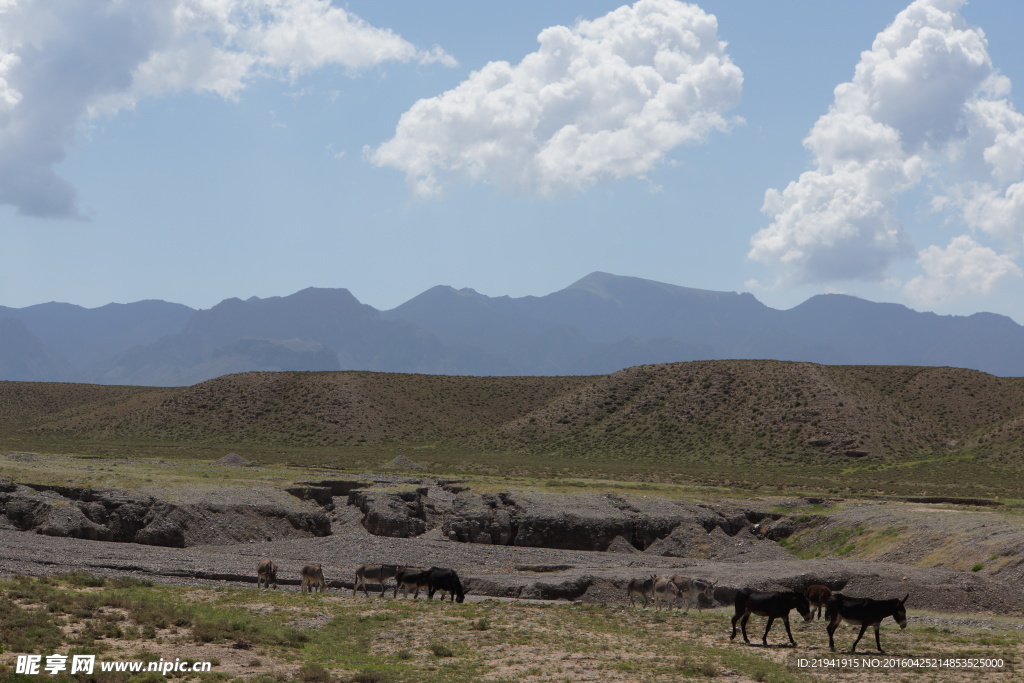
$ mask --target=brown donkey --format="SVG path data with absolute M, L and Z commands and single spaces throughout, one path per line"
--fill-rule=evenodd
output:
M 277 567 L 271 559 L 264 559 L 258 563 L 257 570 L 257 583 L 258 589 L 265 588 L 269 589 L 272 583 L 274 589 L 277 590 L 277 578 L 276 580 Z
M 813 584 L 806 588 L 805 593 L 812 609 L 812 618 L 821 618 L 823 610 L 831 596 L 833 592 L 827 586 L 820 584 Z

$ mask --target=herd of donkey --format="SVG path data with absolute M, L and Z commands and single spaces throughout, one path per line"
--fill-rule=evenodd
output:
M 750 644 L 745 627 L 751 615 L 768 617 L 761 643 L 767 647 L 767 636 L 776 618 L 783 620 L 791 646 L 797 646 L 790 629 L 789 614 L 794 608 L 807 623 L 824 614 L 830 649 L 835 650 L 834 633 L 843 621 L 860 626 L 860 630 L 850 649 L 852 653 L 869 626 L 873 627 L 877 650 L 882 653 L 879 630 L 882 621 L 891 616 L 904 630 L 908 624 L 905 606 L 908 597 L 884 600 L 849 597 L 820 584 L 812 584 L 803 591 L 755 591 L 745 588 L 735 593 L 731 639 L 735 639 L 738 621 L 745 643 Z M 393 597 L 397 598 L 400 589 L 406 597 L 411 590 L 414 600 L 424 588 L 429 600 L 438 592 L 461 604 L 466 596 L 457 573 L 453 569 L 434 567 L 428 569 L 382 565 L 360 565 L 356 570 L 352 591 L 354 596 L 360 587 L 368 598 L 367 584 L 378 584 L 382 598 L 387 590 L 385 583 L 394 578 Z M 638 598 L 645 608 L 651 601 L 658 610 L 664 604 L 667 608 L 696 606 L 700 610 L 703 602 L 713 605 L 718 604 L 715 595 L 716 582 L 676 575 L 668 576 L 651 575 L 644 578 L 635 578 L 629 581 L 627 591 L 630 605 L 634 607 Z M 321 565 L 305 565 L 300 571 L 300 591 L 305 592 L 326 591 L 326 583 Z M 257 588 L 277 588 L 277 567 L 271 559 L 263 559 L 257 566 Z

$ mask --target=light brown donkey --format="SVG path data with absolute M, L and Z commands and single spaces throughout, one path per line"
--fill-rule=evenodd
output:
M 321 592 L 326 591 L 326 585 L 321 564 L 315 565 L 306 565 L 300 571 L 301 582 L 300 587 L 302 592 L 312 592 L 315 590 Z
M 258 563 L 257 570 L 258 581 L 257 581 L 258 589 L 265 588 L 269 589 L 272 583 L 274 589 L 277 590 L 277 581 L 276 577 L 277 567 L 271 559 L 264 559 Z
M 627 588 L 627 593 L 631 607 L 635 604 L 635 598 L 639 597 L 643 602 L 643 606 L 646 607 L 648 602 L 652 595 L 655 579 L 654 574 L 644 578 L 634 578 L 629 581 Z
M 355 595 L 359 586 L 363 589 L 365 595 L 369 596 L 366 586 L 367 583 L 374 583 L 381 586 L 381 598 L 386 591 L 384 585 L 387 579 L 395 577 L 397 572 L 402 568 L 392 565 L 361 565 L 356 569 L 355 576 L 355 581 L 353 585 L 353 595 Z

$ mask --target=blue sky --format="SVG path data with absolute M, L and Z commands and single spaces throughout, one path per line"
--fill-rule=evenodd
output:
M 169 0 L 130 4 L 111 0 L 0 0 L 0 305 L 20 307 L 54 300 L 88 306 L 159 298 L 205 309 L 228 297 L 283 296 L 309 286 L 348 288 L 361 301 L 386 310 L 437 284 L 472 288 L 487 295 L 544 295 L 597 270 L 706 289 L 750 292 L 770 306 L 786 309 L 820 292 L 841 292 L 947 314 L 993 311 L 1024 321 L 1024 106 L 1017 89 L 1024 80 L 1023 5 L 1015 1 L 826 3 L 815 1 L 708 0 L 694 5 L 670 0 L 499 3 L 471 1 Z

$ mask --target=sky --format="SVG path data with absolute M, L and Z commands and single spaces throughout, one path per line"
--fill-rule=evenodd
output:
M 838 292 L 944 314 L 1000 313 L 1024 324 L 1024 47 L 1019 39 L 1024 7 L 1018 0 L 933 0 L 824 3 L 819 0 L 587 1 L 261 0 L 0 0 L 0 304 L 17 308 L 56 300 L 91 307 L 156 298 L 206 309 L 227 298 L 284 296 L 310 286 L 347 288 L 362 302 L 387 310 L 436 285 L 469 287 L 489 296 L 545 295 L 598 270 L 708 290 L 749 292 L 771 307 L 787 309 L 818 293 Z

